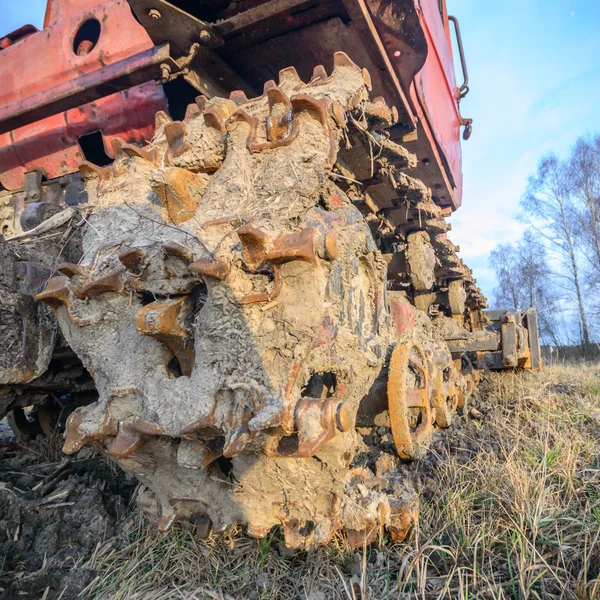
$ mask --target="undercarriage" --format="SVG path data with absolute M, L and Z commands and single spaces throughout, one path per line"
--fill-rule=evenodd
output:
M 104 168 L 86 161 L 79 166 L 85 185 L 76 205 L 34 222 L 34 227 L 1 241 L 5 266 L 2 293 L 13 299 L 1 306 L 6 339 L 15 339 L 1 372 L 0 414 L 32 405 L 46 406 L 50 393 L 59 405 L 77 406 L 66 422 L 64 451 L 70 455 L 88 444 L 100 449 L 145 484 L 138 501 L 163 531 L 179 520 L 192 520 L 202 536 L 242 523 L 250 536 L 261 538 L 279 524 L 291 549 L 324 544 L 341 528 L 352 546 L 370 542 L 385 528 L 396 542 L 403 540 L 418 517 L 419 498 L 397 463 L 423 457 L 436 429 L 450 427 L 456 410 L 465 407 L 483 368 L 538 368 L 540 355 L 535 312 L 485 314 L 486 301 L 447 235 L 450 227 L 426 184 L 410 174 L 417 166 L 416 156 L 388 135 L 399 113 L 381 97 L 371 97 L 371 75 L 338 51 L 331 73 L 319 65 L 308 82 L 301 80 L 294 68 L 286 68 L 254 99 L 237 90 L 227 98 L 198 98 L 180 122 L 159 111 L 153 141 L 142 147 L 114 139 L 115 162 Z

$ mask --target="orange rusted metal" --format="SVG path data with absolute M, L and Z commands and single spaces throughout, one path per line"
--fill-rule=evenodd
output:
M 67 421 L 65 443 L 62 450 L 66 454 L 73 454 L 87 444 L 100 440 L 108 436 L 115 436 L 118 432 L 118 421 L 108 414 L 104 415 L 101 420 L 93 431 L 80 426 L 86 421 L 86 414 L 90 409 L 84 406 L 76 409 L 69 417 Z
M 81 0 L 74 2 L 55 3 L 45 30 L 36 32 L 0 51 L 0 78 L 4 83 L 0 92 L 0 160 L 3 167 L 0 173 L 0 183 L 9 190 L 23 188 L 25 172 L 39 170 L 50 180 L 76 171 L 80 162 L 85 158 L 78 139 L 96 130 L 101 132 L 105 153 L 110 157 L 114 156 L 110 141 L 118 135 L 131 144 L 150 139 L 153 132 L 153 113 L 167 106 L 163 90 L 152 83 L 150 74 L 146 84 L 130 79 L 129 90 L 99 98 L 81 95 L 85 77 L 90 80 L 89 86 L 99 86 L 101 69 L 128 72 L 141 68 L 142 62 L 136 62 L 130 57 L 145 52 L 155 54 L 150 38 L 133 17 L 126 0 Z M 72 46 L 74 37 L 83 24 L 95 18 L 101 27 L 99 38 L 92 48 L 87 44 L 88 53 L 77 52 Z M 34 123 L 19 122 L 18 115 L 25 111 L 37 116 Z M 43 70 L 35 57 L 44 57 Z
M 178 360 L 182 374 L 186 376 L 191 375 L 195 360 L 195 355 L 193 345 L 190 341 L 191 334 L 184 322 L 185 316 L 189 309 L 189 296 L 181 296 L 162 300 L 158 300 L 146 305 L 139 310 L 136 316 L 135 322 L 138 332 L 144 335 L 153 337 L 166 344 Z
M 114 457 L 123 458 L 130 456 L 135 452 L 148 436 L 156 436 L 164 434 L 162 428 L 156 424 L 138 417 L 134 417 L 128 420 L 120 422 L 116 436 L 108 440 L 106 444 L 107 453 Z
M 232 266 L 224 259 L 201 259 L 190 264 L 189 267 L 190 271 L 199 275 L 211 277 L 220 281 L 225 280 Z
M 431 434 L 435 413 L 431 406 L 429 395 L 429 377 L 423 351 L 418 344 L 407 345 L 399 344 L 394 348 L 390 361 L 387 388 L 388 405 L 393 439 L 398 453 L 401 458 L 409 459 L 418 457 L 422 452 L 422 445 L 427 441 Z M 414 388 L 408 387 L 407 378 L 411 370 L 421 378 L 421 386 Z M 417 409 L 418 414 L 411 425 L 409 414 L 410 409 Z
M 187 170 L 174 167 L 163 170 L 163 177 L 159 180 L 152 180 L 151 186 L 159 199 L 166 209 L 172 222 L 178 225 L 193 218 L 198 206 L 198 188 L 205 186 L 205 180 L 198 175 Z
M 315 265 L 315 257 L 316 249 L 315 245 L 317 232 L 315 228 L 309 227 L 297 233 L 284 234 L 275 240 L 272 248 L 268 253 L 267 257 L 270 262 L 274 264 L 278 264 L 296 260 L 301 260 Z
M 254 270 L 267 260 L 267 248 L 270 238 L 266 233 L 254 227 L 250 224 L 247 224 L 237 230 L 237 234 L 243 246 L 242 257 L 247 267 Z

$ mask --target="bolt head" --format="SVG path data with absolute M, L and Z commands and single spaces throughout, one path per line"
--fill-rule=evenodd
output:
M 150 9 L 152 10 L 149 10 L 148 14 L 151 18 L 156 20 L 160 19 L 162 15 L 161 15 L 160 11 L 159 11 L 155 9 Z
M 201 41 L 205 43 L 208 43 L 211 39 L 211 34 L 206 30 L 202 30 L 199 35 Z

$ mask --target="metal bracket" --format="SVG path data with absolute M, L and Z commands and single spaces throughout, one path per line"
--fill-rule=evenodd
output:
M 181 56 L 187 56 L 194 44 L 198 43 L 207 48 L 215 48 L 224 44 L 223 39 L 210 25 L 164 0 L 128 0 L 133 11 L 141 24 L 146 30 L 155 45 L 159 45 L 166 42 L 170 43 L 172 48 Z

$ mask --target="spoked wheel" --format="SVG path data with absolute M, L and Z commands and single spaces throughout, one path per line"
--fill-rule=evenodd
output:
M 29 407 L 18 407 L 9 412 L 6 417 L 9 425 L 13 432 L 18 438 L 29 439 L 34 439 L 39 435 L 44 435 L 49 438 L 55 435 L 61 415 L 62 408 L 55 403 L 52 399 L 48 399 L 45 404 L 39 406 Z
M 15 436 L 19 438 L 32 439 L 43 433 L 39 418 L 38 411 L 34 408 L 26 408 L 18 407 L 9 412 L 6 417 L 8 423 Z
M 429 397 L 429 376 L 427 364 L 423 350 L 419 344 L 414 343 L 409 345 L 398 345 L 394 348 L 390 361 L 387 391 L 392 434 L 399 457 L 407 459 L 416 458 L 423 455 L 427 448 L 431 436 L 433 423 L 435 419 L 435 411 L 431 405 Z

